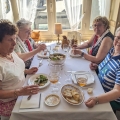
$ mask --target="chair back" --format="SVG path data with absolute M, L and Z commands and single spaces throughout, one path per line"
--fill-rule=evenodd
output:
M 40 41 L 40 31 L 34 30 L 31 32 L 31 38 L 36 42 Z

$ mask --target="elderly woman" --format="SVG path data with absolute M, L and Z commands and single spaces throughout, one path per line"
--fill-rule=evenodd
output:
M 93 28 L 95 33 L 90 40 L 84 43 L 83 44 L 76 47 L 77 46 L 73 46 L 74 48 L 74 54 L 79 54 L 86 59 L 92 62 L 99 63 L 103 60 L 111 48 L 113 44 L 113 41 L 114 37 L 110 31 L 109 30 L 109 22 L 106 17 L 103 17 L 99 16 L 95 18 L 93 22 Z M 91 47 L 90 54 L 87 54 L 81 51 L 80 49 L 88 48 Z
M 14 49 L 17 54 L 24 53 L 28 53 L 26 52 L 32 51 L 35 46 L 34 42 L 35 43 L 30 37 L 31 31 L 31 22 L 24 19 L 20 19 L 22 20 L 19 20 L 16 24 L 19 30 L 18 29 L 18 34 L 16 40 L 16 44 L 15 49 Z M 29 59 L 29 60 L 25 62 L 26 69 L 27 68 L 29 68 L 31 64 L 32 59 Z
M 96 97 L 92 97 L 90 98 L 85 102 L 86 106 L 91 107 L 92 107 L 98 103 L 101 104 L 101 103 L 110 102 L 111 105 L 114 111 L 115 110 L 120 109 L 120 29 L 119 27 L 116 31 L 116 35 L 114 39 L 114 48 L 111 48 L 110 52 L 107 55 L 104 60 L 100 63 L 98 68 L 99 72 L 98 76 L 103 87 L 106 93 L 103 94 Z M 92 69 L 96 69 L 97 65 L 95 63 L 91 63 L 90 68 Z
M 11 112 L 15 104 L 17 97 L 23 95 L 30 95 L 37 94 L 39 90 L 38 86 L 36 85 L 34 85 L 22 87 L 24 85 L 25 81 L 24 73 L 25 69 L 25 66 L 24 61 L 30 58 L 34 55 L 42 50 L 46 49 L 46 46 L 44 45 L 39 45 L 37 49 L 36 49 L 31 52 L 27 53 L 19 54 L 19 56 L 13 51 L 16 44 L 16 37 L 17 29 L 14 24 L 7 20 L 0 20 L 0 115 L 2 120 L 8 120 L 11 114 Z M 37 70 L 35 67 L 34 69 L 30 68 L 32 69 L 25 71 L 30 74 L 36 72 Z

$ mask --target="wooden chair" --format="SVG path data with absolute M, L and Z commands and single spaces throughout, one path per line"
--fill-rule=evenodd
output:
M 40 35 L 40 31 L 36 30 L 32 30 L 31 34 L 31 38 L 36 42 L 39 42 L 41 40 Z

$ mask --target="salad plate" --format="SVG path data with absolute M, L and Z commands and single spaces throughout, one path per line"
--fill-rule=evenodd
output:
M 28 79 L 28 85 L 35 85 L 35 84 L 39 85 L 40 90 L 41 89 L 47 87 L 50 83 L 50 81 L 48 79 L 48 75 L 43 73 L 39 73 L 41 74 L 36 74 L 32 76 Z

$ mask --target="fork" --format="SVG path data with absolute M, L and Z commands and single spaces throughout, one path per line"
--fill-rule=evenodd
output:
M 33 95 L 29 95 L 27 98 L 27 100 L 30 100 L 32 96 Z M 40 81 L 40 78 L 37 83 L 34 85 L 39 85 Z
M 42 64 L 43 58 L 41 58 L 39 64 L 38 69 Z

